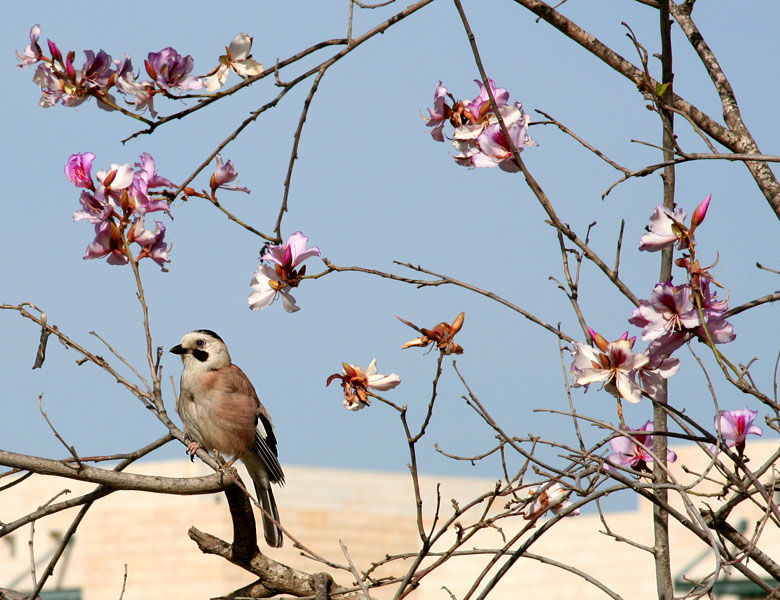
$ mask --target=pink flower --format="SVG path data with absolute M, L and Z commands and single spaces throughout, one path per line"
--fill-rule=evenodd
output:
M 479 94 L 475 99 L 468 102 L 464 102 L 464 108 L 478 121 L 482 119 L 487 112 L 493 112 L 492 106 L 486 89 L 482 81 L 476 78 L 474 82 L 479 86 L 480 90 Z M 499 109 L 507 104 L 510 94 L 506 88 L 497 88 L 494 81 L 490 78 L 488 78 L 489 85 L 497 106 Z
M 132 167 L 126 163 L 121 165 L 116 164 L 112 164 L 108 170 L 98 170 L 96 177 L 100 183 L 106 190 L 115 191 L 126 189 L 133 183 L 134 173 Z
M 683 229 L 681 227 L 686 217 L 686 212 L 679 207 L 673 212 L 669 209 L 661 205 L 656 207 L 647 227 L 648 232 L 641 237 L 639 243 L 639 250 L 652 252 L 661 250 L 674 244 L 679 242 L 682 248 L 683 240 L 682 233 Z
M 641 237 L 639 243 L 639 250 L 652 252 L 661 250 L 667 247 L 677 244 L 678 249 L 686 249 L 694 244 L 694 232 L 704 219 L 712 196 L 708 195 L 696 208 L 691 220 L 691 227 L 687 228 L 684 224 L 686 212 L 679 207 L 673 211 L 661 205 L 656 207 L 647 227 L 648 232 Z
M 533 500 L 523 508 L 523 518 L 527 520 L 536 520 L 549 510 L 557 515 L 573 503 L 567 500 L 571 492 L 569 489 L 556 482 L 550 485 L 541 485 L 531 486 L 524 490 L 525 494 Z M 565 516 L 575 516 L 580 514 L 579 509 L 575 509 Z
M 261 258 L 263 260 L 269 260 L 287 272 L 290 272 L 306 259 L 315 256 L 320 256 L 320 251 L 318 247 L 307 248 L 308 237 L 301 232 L 297 231 L 291 235 L 285 243 L 280 245 L 269 246 Z
M 166 227 L 161 221 L 155 221 L 155 230 L 151 231 L 144 228 L 144 222 L 142 217 L 136 220 L 129 236 L 129 241 L 137 243 L 141 247 L 141 251 L 136 258 L 138 260 L 148 257 L 158 264 L 163 272 L 167 272 L 166 263 L 171 263 L 168 254 L 172 250 L 172 245 L 166 245 L 165 238 Z
M 32 26 L 29 33 L 30 44 L 24 49 L 24 54 L 21 54 L 17 49 L 16 54 L 19 61 L 18 67 L 24 68 L 37 62 L 41 59 L 42 53 L 38 41 L 40 34 L 40 25 L 37 24 Z
M 430 116 L 427 118 L 423 117 L 426 121 L 427 127 L 433 127 L 431 135 L 435 141 L 444 142 L 443 129 L 445 123 L 449 118 L 452 112 L 451 108 L 445 103 L 446 99 L 449 95 L 447 88 L 439 81 L 435 87 L 434 100 L 434 107 L 428 110 Z
M 102 194 L 94 194 L 89 191 L 83 190 L 79 199 L 83 210 L 77 211 L 73 214 L 73 220 L 77 221 L 85 219 L 91 223 L 97 225 L 110 220 L 115 215 L 114 210 L 112 205 L 105 201 Z
M 149 53 L 145 63 L 146 71 L 159 87 L 169 92 L 174 89 L 189 90 L 201 89 L 203 85 L 201 80 L 189 74 L 195 64 L 193 58 L 189 55 L 182 57 L 174 48 L 168 47 L 156 53 Z
M 508 172 L 516 172 L 520 169 L 513 156 L 510 143 L 504 135 L 494 114 L 489 114 L 487 120 L 474 125 L 468 124 L 455 129 L 453 145 L 459 152 L 453 156 L 458 164 L 471 168 L 489 168 L 497 166 Z M 512 143 L 521 153 L 525 147 L 537 145 L 527 134 L 530 118 L 523 110 L 520 102 L 513 105 L 500 107 L 500 112 Z
M 651 341 L 671 334 L 696 328 L 700 323 L 698 312 L 691 296 L 691 287 L 687 284 L 675 287 L 670 281 L 656 284 L 649 300 L 640 300 L 640 304 L 633 312 L 629 322 L 642 328 L 642 340 Z
M 655 356 L 669 355 L 677 349 L 693 334 L 704 341 L 708 332 L 714 344 L 727 343 L 736 338 L 732 325 L 724 319 L 728 308 L 727 300 L 718 301 L 716 293 L 710 291 L 710 282 L 702 278 L 700 298 L 706 326 L 706 332 L 702 323 L 699 311 L 694 301 L 695 293 L 689 284 L 673 286 L 671 282 L 663 282 L 656 285 L 649 300 L 640 300 L 640 305 L 633 311 L 629 322 L 643 329 L 642 338 L 651 342 L 648 351 Z
M 480 87 L 480 94 L 472 100 L 457 102 L 440 80 L 437 84 L 434 96 L 434 107 L 429 110 L 429 118 L 423 117 L 432 129 L 431 134 L 435 141 L 444 141 L 443 127 L 448 120 L 454 128 L 453 145 L 458 152 L 452 156 L 458 164 L 471 168 L 499 167 L 508 172 L 519 172 L 519 165 L 515 162 L 512 152 L 512 144 L 520 152 L 527 146 L 538 145 L 526 134 L 531 119 L 524 112 L 520 103 L 508 104 L 509 94 L 506 88 L 498 88 L 492 79 L 487 80 L 495 100 L 495 104 L 506 127 L 509 140 L 504 136 L 499 124 L 498 119 L 489 100 L 488 91 L 479 80 L 474 80 Z M 453 101 L 452 107 L 446 103 L 447 97 Z
M 90 152 L 74 154 L 70 156 L 65 167 L 65 172 L 66 176 L 76 187 L 94 189 L 94 185 L 92 181 L 91 172 L 91 165 L 96 155 Z
M 638 471 L 649 471 L 648 465 L 654 461 L 651 453 L 653 449 L 653 436 L 638 432 L 653 431 L 653 422 L 648 420 L 638 431 L 627 431 L 628 435 L 623 435 L 612 438 L 609 442 L 610 448 L 614 451 L 606 459 L 605 469 L 609 470 L 611 465 L 622 467 L 629 467 Z M 667 449 L 667 462 L 675 462 L 677 458 L 676 452 Z
M 129 260 L 122 242 L 120 232 L 116 224 L 112 221 L 105 221 L 95 225 L 95 237 L 93 242 L 89 244 L 86 250 L 86 254 L 83 258 L 83 260 L 101 258 L 107 255 L 107 263 L 114 265 L 122 265 L 127 264 Z
M 715 417 L 715 427 L 728 447 L 736 447 L 738 453 L 741 457 L 744 452 L 747 435 L 754 434 L 752 435 L 763 436 L 763 430 L 758 426 L 753 424 L 758 412 L 746 408 L 742 410 L 722 410 Z
M 648 355 L 649 359 L 648 364 L 635 372 L 638 379 L 639 384 L 648 396 L 653 399 L 658 399 L 658 395 L 663 384 L 663 381 L 676 374 L 680 367 L 680 363 L 679 359 L 655 355 L 649 347 Z
M 82 71 L 82 83 L 86 88 L 98 91 L 107 91 L 111 78 L 114 73 L 112 69 L 113 62 L 111 56 L 101 49 L 97 54 L 90 50 L 84 50 L 86 61 Z
M 636 338 L 628 339 L 627 331 L 619 340 L 609 343 L 595 331 L 590 330 L 597 347 L 590 346 L 582 343 L 575 343 L 575 349 L 572 353 L 574 359 L 570 369 L 573 376 L 573 383 L 575 387 L 586 386 L 595 382 L 603 382 L 607 390 L 632 403 L 640 402 L 642 390 L 632 379 L 636 371 L 646 365 L 650 358 L 645 354 L 631 352 Z
M 157 113 L 154 108 L 154 102 L 153 102 L 155 86 L 151 80 L 136 81 L 130 56 L 126 55 L 124 59 L 115 61 L 117 65 L 115 83 L 118 90 L 125 95 L 132 96 L 135 107 L 137 111 L 142 112 L 148 108 L 152 117 L 156 117 Z
M 299 231 L 292 234 L 284 244 L 268 247 L 259 259 L 273 263 L 273 267 L 261 263 L 250 282 L 250 286 L 253 290 L 248 299 L 250 310 L 261 310 L 267 307 L 281 294 L 284 309 L 288 312 L 295 312 L 299 310 L 294 298 L 288 290 L 298 286 L 305 275 L 305 266 L 295 270 L 301 262 L 313 256 L 320 256 L 320 251 L 318 247 L 305 248 L 309 238 Z
M 370 388 L 385 391 L 395 388 L 401 381 L 400 377 L 395 374 L 386 375 L 378 373 L 375 357 L 364 372 L 360 367 L 343 362 L 342 374 L 331 374 L 327 379 L 326 386 L 330 385 L 333 380 L 338 379 L 342 381 L 341 385 L 344 391 L 344 405 L 347 410 L 356 411 L 370 405 L 370 401 L 367 390 Z
M 214 92 L 226 83 L 230 70 L 233 70 L 236 74 L 245 79 L 249 77 L 257 75 L 263 71 L 263 65 L 253 59 L 251 53 L 253 38 L 246 33 L 240 33 L 235 36 L 226 50 L 226 54 L 219 57 L 219 65 L 207 74 L 204 80 L 206 91 Z
M 225 189 L 235 191 L 241 191 L 246 193 L 250 193 L 249 189 L 245 187 L 231 186 L 225 185 L 237 179 L 238 174 L 231 160 L 229 159 L 224 165 L 220 154 L 216 155 L 216 168 L 210 179 L 210 184 L 212 196 L 219 189 Z

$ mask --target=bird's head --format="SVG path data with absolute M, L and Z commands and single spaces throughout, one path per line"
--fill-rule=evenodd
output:
M 181 355 L 185 367 L 191 366 L 199 369 L 214 370 L 227 366 L 231 364 L 231 358 L 224 342 L 219 335 L 210 330 L 203 329 L 190 332 L 183 336 L 180 343 L 168 350 L 172 353 Z

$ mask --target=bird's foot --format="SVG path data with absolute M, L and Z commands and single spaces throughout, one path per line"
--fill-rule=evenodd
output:
M 194 441 L 187 446 L 186 452 L 189 456 L 192 462 L 193 461 L 194 463 L 194 457 L 196 452 L 200 449 L 200 445 L 198 442 Z

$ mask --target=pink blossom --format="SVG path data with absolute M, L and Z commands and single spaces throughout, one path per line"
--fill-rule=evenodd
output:
M 646 341 L 655 340 L 670 333 L 685 331 L 697 327 L 700 322 L 698 313 L 691 296 L 691 287 L 687 284 L 675 287 L 670 281 L 656 284 L 649 300 L 640 300 L 640 304 L 633 312 L 629 322 L 642 328 L 642 339 Z
M 571 490 L 563 486 L 559 482 L 550 484 L 531 486 L 524 490 L 525 494 L 533 500 L 523 508 L 523 518 L 527 520 L 536 520 L 542 516 L 549 510 L 556 515 L 560 513 L 573 504 L 567 499 L 571 492 Z M 575 509 L 565 516 L 576 516 L 580 514 L 579 509 Z
M 93 190 L 94 186 L 91 175 L 91 166 L 95 156 L 91 151 L 85 153 L 77 153 L 70 156 L 65 167 L 65 173 L 67 178 L 79 188 L 89 188 Z
M 253 292 L 248 299 L 251 310 L 262 310 L 271 304 L 281 294 L 284 309 L 288 312 L 296 312 L 299 308 L 289 290 L 299 285 L 305 275 L 305 266 L 296 270 L 297 266 L 306 259 L 315 256 L 320 256 L 320 251 L 318 247 L 305 248 L 309 238 L 299 231 L 292 234 L 284 244 L 269 246 L 261 256 L 260 261 L 267 260 L 275 266 L 260 264 L 250 283 Z
M 635 372 L 639 384 L 648 396 L 653 399 L 657 400 L 664 381 L 677 373 L 680 367 L 680 363 L 679 359 L 660 356 L 652 352 L 652 348 L 648 348 L 648 354 L 649 360 L 648 364 Z
M 290 236 L 284 244 L 268 246 L 261 259 L 270 261 L 286 270 L 290 270 L 294 269 L 301 263 L 308 258 L 315 256 L 320 256 L 320 249 L 316 246 L 307 249 L 308 237 L 298 230 Z
M 19 61 L 18 67 L 24 68 L 37 62 L 41 59 L 42 53 L 38 40 L 40 35 L 40 25 L 37 24 L 32 26 L 29 33 L 30 44 L 25 48 L 23 54 L 17 50 L 16 54 Z
M 449 93 L 446 87 L 439 81 L 435 88 L 433 108 L 428 110 L 430 116 L 427 118 L 423 117 L 426 121 L 427 127 L 434 127 L 431 131 L 431 135 L 433 139 L 440 142 L 444 142 L 443 130 L 444 124 L 449 118 L 448 114 L 451 114 L 451 108 L 445 103 Z
M 234 191 L 241 191 L 246 193 L 250 193 L 249 189 L 245 187 L 232 186 L 226 185 L 238 178 L 238 174 L 231 160 L 223 163 L 220 153 L 216 157 L 216 168 L 210 179 L 210 186 L 212 195 L 219 189 L 224 189 Z
M 694 301 L 695 293 L 689 284 L 674 286 L 670 281 L 656 284 L 649 300 L 640 300 L 640 305 L 633 311 L 629 322 L 643 328 L 642 335 L 643 340 L 651 341 L 648 351 L 652 355 L 659 356 L 668 355 L 677 350 L 692 334 L 705 341 L 708 333 L 713 342 L 718 344 L 732 341 L 736 336 L 730 323 L 725 320 L 728 304 L 727 300 L 719 301 L 716 293 L 710 291 L 710 282 L 703 278 L 699 295 L 706 327 L 702 326 L 701 316 Z
M 196 90 L 203 88 L 203 81 L 189 74 L 194 66 L 194 59 L 189 55 L 182 57 L 174 48 L 168 47 L 158 52 L 149 53 L 145 63 L 146 71 L 159 87 L 169 92 L 174 89 L 187 90 Z
M 101 224 L 111 219 L 114 215 L 114 210 L 112 205 L 107 202 L 102 194 L 94 194 L 87 190 L 83 190 L 80 197 L 80 203 L 83 209 L 73 214 L 73 220 L 78 221 L 84 219 L 95 225 Z
M 137 260 L 148 257 L 158 264 L 163 272 L 167 272 L 166 263 L 170 263 L 168 255 L 171 250 L 172 246 L 165 243 L 165 237 L 166 227 L 161 221 L 155 221 L 155 230 L 151 231 L 144 228 L 143 217 L 136 220 L 130 236 L 130 241 L 137 243 L 141 248 L 141 252 L 137 255 Z
M 342 374 L 335 373 L 329 376 L 326 382 L 326 387 L 336 379 L 340 379 L 344 394 L 343 404 L 347 410 L 356 411 L 370 405 L 370 399 L 368 395 L 369 388 L 385 391 L 395 388 L 401 381 L 400 377 L 394 373 L 389 375 L 379 374 L 375 357 L 364 371 L 358 366 L 343 362 Z
M 115 73 L 112 69 L 113 63 L 111 56 L 101 49 L 97 54 L 90 50 L 84 50 L 86 61 L 82 71 L 82 79 L 83 83 L 86 88 L 104 92 L 109 86 L 111 76 Z
M 33 77 L 33 82 L 37 84 L 41 89 L 42 93 L 39 102 L 39 106 L 46 108 L 53 106 L 65 96 L 65 85 L 62 79 L 56 76 L 49 64 L 42 63 L 37 68 Z M 69 104 L 74 105 L 75 100 L 71 100 Z
M 679 250 L 688 248 L 694 244 L 694 231 L 701 224 L 705 217 L 711 200 L 711 195 L 708 195 L 697 207 L 692 215 L 690 228 L 686 227 L 684 223 L 686 216 L 686 212 L 680 208 L 676 208 L 673 212 L 669 209 L 660 205 L 656 207 L 646 228 L 648 232 L 641 237 L 639 243 L 639 250 L 652 252 L 661 250 L 676 244 Z
M 101 258 L 107 255 L 107 263 L 114 265 L 122 265 L 127 264 L 129 260 L 122 242 L 120 232 L 115 223 L 111 221 L 104 221 L 95 225 L 95 236 L 94 241 L 87 246 L 86 253 L 83 260 Z
M 207 74 L 204 80 L 204 85 L 207 91 L 214 92 L 226 83 L 230 70 L 232 70 L 243 79 L 260 74 L 263 70 L 263 65 L 252 58 L 251 51 L 253 38 L 246 33 L 240 33 L 235 36 L 226 50 L 226 54 L 219 57 L 219 65 Z
M 631 468 L 638 471 L 649 471 L 648 464 L 653 462 L 652 452 L 653 448 L 653 436 L 641 432 L 653 431 L 653 422 L 648 420 L 638 431 L 627 431 L 627 435 L 623 435 L 612 438 L 609 443 L 613 453 L 606 457 L 605 469 L 609 470 L 611 465 L 627 468 Z M 677 458 L 676 452 L 667 449 L 667 462 L 675 462 Z
M 297 306 L 296 301 L 289 290 L 279 278 L 274 269 L 270 266 L 261 264 L 258 268 L 250 282 L 250 286 L 253 291 L 248 298 L 249 308 L 254 311 L 261 310 L 269 306 L 281 295 L 283 307 L 289 313 L 297 312 L 301 308 Z
M 132 167 L 126 163 L 121 165 L 117 164 L 112 164 L 108 170 L 98 170 L 96 177 L 100 184 L 108 190 L 114 191 L 126 189 L 133 183 L 134 173 Z
M 581 343 L 575 343 L 575 349 L 572 353 L 574 359 L 570 369 L 573 376 L 573 383 L 575 387 L 586 386 L 595 382 L 603 382 L 609 391 L 613 391 L 618 396 L 632 403 L 640 402 L 642 390 L 632 378 L 637 370 L 645 366 L 649 360 L 647 354 L 631 352 L 636 338 L 628 339 L 627 331 L 620 339 L 610 343 L 597 333 L 591 332 L 598 348 Z
M 488 112 L 493 112 L 492 106 L 486 89 L 482 81 L 478 79 L 473 80 L 479 86 L 480 91 L 477 97 L 468 102 L 464 102 L 465 109 L 468 110 L 475 120 L 479 121 Z M 506 88 L 497 88 L 494 81 L 490 78 L 488 78 L 489 85 L 497 106 L 499 109 L 507 104 L 510 94 Z
M 639 243 L 639 250 L 652 252 L 661 250 L 674 244 L 680 242 L 682 245 L 682 231 L 681 227 L 686 217 L 686 212 L 679 207 L 673 211 L 659 204 L 655 209 L 650 218 L 649 224 L 647 227 L 648 232 L 641 237 Z
M 503 170 L 509 172 L 519 172 L 519 166 L 514 158 L 510 144 L 505 137 L 496 117 L 492 113 L 484 123 L 463 125 L 455 130 L 453 144 L 458 153 L 453 156 L 458 164 L 471 168 L 488 168 L 498 166 Z M 527 132 L 531 117 L 524 113 L 520 102 L 510 106 L 504 106 L 499 109 L 511 141 L 518 152 L 522 152 L 525 147 L 537 145 Z
M 751 434 L 759 436 L 763 436 L 763 430 L 758 426 L 753 424 L 758 412 L 746 408 L 742 410 L 722 410 L 715 417 L 715 427 L 728 447 L 736 447 L 738 453 L 741 457 L 744 452 L 747 435 Z
M 117 65 L 115 83 L 118 90 L 125 95 L 132 96 L 136 110 L 142 112 L 148 108 L 152 117 L 156 117 L 157 113 L 154 108 L 154 84 L 151 80 L 136 81 L 136 77 L 134 74 L 131 59 L 127 54 L 121 61 L 115 61 Z

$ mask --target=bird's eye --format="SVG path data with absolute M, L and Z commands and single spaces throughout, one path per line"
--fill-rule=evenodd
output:
M 202 339 L 198 339 L 196 342 L 196 346 L 201 349 L 204 345 L 205 347 L 205 341 Z

